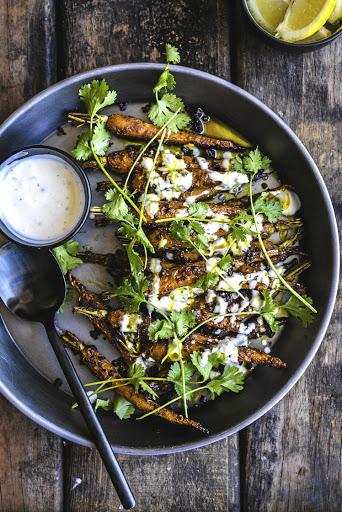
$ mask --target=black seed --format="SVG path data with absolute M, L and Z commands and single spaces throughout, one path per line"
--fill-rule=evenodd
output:
M 63 127 L 60 126 L 56 128 L 57 136 L 66 135 L 66 133 L 63 128 Z
M 147 112 L 150 110 L 151 106 L 151 104 L 149 104 L 145 105 L 143 108 L 142 106 L 142 111 L 146 113 Z

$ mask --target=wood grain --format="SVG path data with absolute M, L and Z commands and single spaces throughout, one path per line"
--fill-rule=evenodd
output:
M 242 457 L 240 464 L 245 470 L 242 476 L 242 511 L 334 511 L 341 510 L 342 503 L 341 482 L 341 351 L 341 327 L 340 323 L 341 297 L 339 297 L 331 324 L 322 346 L 305 374 L 287 396 L 271 411 L 241 434 Z M 342 128 L 341 116 L 342 92 L 340 77 L 342 66 L 341 39 L 319 51 L 307 54 L 286 53 L 265 43 L 250 30 L 241 12 L 237 9 L 240 37 L 238 47 L 236 76 L 238 84 L 263 101 L 283 118 L 302 140 L 318 165 L 332 197 L 340 228 L 342 227 L 342 214 L 340 189 L 341 179 L 340 169 L 342 153 L 340 147 Z
M 221 512 L 239 512 L 239 471 L 238 460 L 234 455 L 237 450 L 237 435 L 214 444 L 189 452 L 158 456 L 128 456 L 118 455 L 118 459 L 125 474 L 129 481 L 137 502 L 135 512 L 196 512 L 200 511 Z M 66 457 L 69 462 L 65 474 L 65 512 L 87 512 L 92 509 L 98 512 L 108 512 L 111 503 L 111 509 L 116 511 L 119 502 L 114 490 L 103 468 L 102 462 L 96 452 L 68 443 L 66 450 Z M 96 482 L 96 492 L 94 492 L 94 482 Z
M 61 439 L 37 425 L 18 411 L 0 395 L 0 405 L 2 413 L 0 419 L 0 510 L 4 512 L 44 512 L 48 511 L 63 512 L 63 487 Z
M 175 45 L 180 49 L 182 59 L 181 64 L 197 68 L 228 78 L 230 74 L 230 33 L 228 25 L 230 8 L 229 2 L 222 0 L 213 1 L 201 0 L 160 1 L 156 0 L 118 0 L 114 2 L 106 0 L 95 0 L 91 2 L 80 2 L 76 0 L 61 0 L 58 5 L 58 16 L 63 22 L 60 38 L 61 76 L 67 76 L 96 67 L 126 62 L 161 61 L 165 41 Z
M 59 512 L 63 510 L 61 439 L 38 426 L 26 417 L 0 396 L 1 417 L 0 422 L 0 508 L 2 512 L 45 512 L 49 510 Z M 20 1 L 10 0 L 6 2 L 0 2 L 0 122 L 14 110 L 35 94 L 53 83 L 56 79 L 56 63 L 54 43 L 54 12 L 52 2 L 48 0 L 34 0 Z
M 27 100 L 56 81 L 57 77 L 57 66 L 55 54 L 55 26 L 53 0 L 29 0 L 25 1 L 10 0 L 0 3 L 0 45 L 1 49 L 0 56 L 0 122 Z

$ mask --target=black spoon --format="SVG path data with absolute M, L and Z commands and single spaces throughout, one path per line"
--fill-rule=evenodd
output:
M 64 301 L 66 286 L 63 274 L 54 256 L 49 250 L 21 247 L 10 242 L 0 248 L 0 297 L 11 312 L 23 319 L 40 322 L 44 325 L 50 342 L 93 439 L 124 508 L 129 509 L 135 507 L 135 500 L 96 415 L 72 363 L 54 326 L 54 318 L 56 312 Z

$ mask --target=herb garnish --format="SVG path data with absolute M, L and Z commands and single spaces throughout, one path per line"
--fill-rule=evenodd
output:
M 174 76 L 170 71 L 170 64 L 178 64 L 180 61 L 180 56 L 178 50 L 174 47 L 167 43 L 165 46 L 166 50 L 166 58 L 167 64 L 164 70 L 160 76 L 156 85 L 153 90 L 156 100 L 156 104 L 151 107 L 148 113 L 148 115 L 153 124 L 157 126 L 162 127 L 173 117 L 172 121 L 168 125 L 168 129 L 175 133 L 184 128 L 190 123 L 190 116 L 184 112 L 184 101 L 174 94 L 167 92 L 175 89 L 176 83 Z
M 286 280 L 280 274 L 269 256 L 265 247 L 259 231 L 256 215 L 255 204 L 253 200 L 252 187 L 253 178 L 259 170 L 263 169 L 264 170 L 268 168 L 271 162 L 268 157 L 262 157 L 258 147 L 254 150 L 250 150 L 248 154 L 242 158 L 239 156 L 236 157 L 236 162 L 233 164 L 236 171 L 249 175 L 250 179 L 249 184 L 249 192 L 252 215 L 254 220 L 255 228 L 260 245 L 267 261 L 281 283 L 286 287 L 288 291 L 296 297 L 297 302 L 293 301 L 288 309 L 291 314 L 296 313 L 298 317 L 302 318 L 302 312 L 299 313 L 299 303 L 303 304 L 314 313 L 317 313 L 316 309 L 312 306 L 312 299 L 304 295 L 302 296 L 294 290 Z
M 79 243 L 71 239 L 64 244 L 53 249 L 52 250 L 62 270 L 63 274 L 65 274 L 69 271 L 77 267 L 78 265 L 84 262 L 76 255 L 80 252 L 79 249 Z

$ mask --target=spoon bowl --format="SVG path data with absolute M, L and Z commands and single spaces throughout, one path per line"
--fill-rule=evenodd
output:
M 22 319 L 44 323 L 53 317 L 64 301 L 66 290 L 66 285 L 64 277 L 54 256 L 49 250 L 28 248 L 23 248 L 10 243 L 2 247 L 0 251 L 0 275 L 5 277 L 0 281 L 0 296 L 9 310 Z
M 78 405 L 80 411 L 100 454 L 124 508 L 129 509 L 134 507 L 135 503 L 133 496 L 92 406 L 73 365 L 54 326 L 54 316 L 64 301 L 66 290 L 66 283 L 61 269 L 56 259 L 51 251 L 44 249 L 35 249 L 14 244 L 10 242 L 0 248 L 0 297 L 9 310 L 22 319 L 40 322 L 44 325 L 50 342 Z

